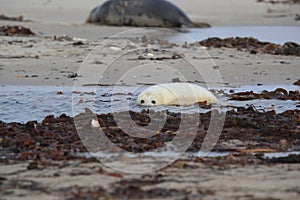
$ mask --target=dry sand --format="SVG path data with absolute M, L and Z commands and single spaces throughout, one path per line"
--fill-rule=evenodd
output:
M 15 24 L 21 24 L 32 29 L 32 30 L 40 35 L 32 38 L 21 38 L 1 37 L 1 75 L 0 84 L 55 85 L 73 85 L 72 80 L 68 80 L 65 76 L 69 73 L 75 73 L 80 66 L 80 64 L 92 48 L 99 40 L 111 35 L 129 29 L 126 27 L 112 27 L 88 25 L 83 23 L 89 12 L 94 6 L 103 2 L 79 1 L 73 2 L 69 0 L 59 1 L 40 1 L 34 0 L 23 2 L 18 1 L 4 0 L 1 4 L 0 12 L 10 16 L 16 16 L 23 15 L 25 19 L 31 20 L 34 22 L 16 22 L 0 21 L 0 25 Z M 194 21 L 204 21 L 216 26 L 253 25 L 264 25 L 297 26 L 299 22 L 295 21 L 293 17 L 299 7 L 297 4 L 293 6 L 280 4 L 276 5 L 257 3 L 253 0 L 242 1 L 234 0 L 224 2 L 222 1 L 173 1 L 189 14 Z M 247 84 L 266 83 L 289 83 L 298 77 L 296 71 L 298 58 L 263 55 L 249 55 L 238 52 L 234 50 L 210 50 L 211 57 L 222 55 L 221 59 L 214 62 L 219 66 L 225 82 L 237 82 Z M 42 36 L 60 36 L 64 34 L 89 40 L 91 45 L 83 47 L 74 47 L 68 42 L 53 42 L 50 38 L 46 39 Z M 31 78 L 21 79 L 16 77 L 27 76 L 38 75 L 38 78 Z M 288 63 L 288 67 L 281 63 Z M 280 12 L 280 17 L 275 14 Z M 227 56 L 236 55 L 234 58 Z
M 95 64 L 92 70 L 84 70 L 84 72 L 78 73 L 78 69 L 91 69 L 87 65 L 94 61 L 87 55 L 101 42 L 93 41 L 88 45 L 76 46 L 72 45 L 73 41 L 55 41 L 51 38 L 15 38 L 5 37 L 2 44 L 0 84 L 5 85 L 45 85 L 72 86 L 76 80 L 79 86 L 85 84 L 98 84 L 99 71 L 106 68 L 108 63 L 102 60 L 103 64 Z M 299 57 L 277 55 L 259 54 L 254 55 L 247 52 L 239 51 L 235 49 L 228 49 L 224 48 L 207 50 L 208 56 L 198 47 L 199 51 L 191 51 L 178 47 L 174 47 L 169 50 L 172 57 L 172 52 L 185 53 L 185 56 L 190 55 L 190 59 L 186 57 L 187 61 L 198 63 L 201 69 L 217 67 L 223 79 L 218 81 L 225 85 L 234 86 L 264 84 L 291 84 L 299 79 Z M 153 79 L 156 81 L 169 77 L 168 82 L 177 77 L 158 70 L 154 67 L 149 68 L 149 83 Z M 117 63 L 120 72 L 124 73 L 129 71 L 132 67 L 128 64 L 134 65 L 154 62 L 150 61 L 127 61 L 121 63 Z M 180 73 L 189 73 L 187 79 L 192 82 L 196 81 L 198 77 L 193 76 L 189 66 L 183 67 L 187 64 L 184 62 L 178 62 L 183 66 L 180 70 Z M 107 72 L 107 77 L 103 79 L 102 84 L 112 84 L 116 83 L 115 71 L 111 72 Z M 141 79 L 135 80 L 138 83 L 148 83 L 144 76 L 139 77 L 137 72 L 136 76 Z M 67 78 L 75 72 L 80 76 L 75 78 Z M 168 61 L 161 61 L 160 64 L 168 64 Z M 137 58 L 138 56 L 130 56 L 127 58 Z M 212 59 L 208 59 L 210 54 Z M 12 40 L 12 44 L 8 43 Z M 142 74 L 146 74 L 143 70 Z
M 69 0 L 59 1 L 42 1 L 32 0 L 24 2 L 23 1 L 3 0 L 1 4 L 0 12 L 10 16 L 16 16 L 23 15 L 25 19 L 32 20 L 32 22 L 22 22 L 0 21 L 0 25 L 12 25 L 16 24 L 31 28 L 39 36 L 31 37 L 1 37 L 1 43 L 0 47 L 1 55 L 1 65 L 0 84 L 17 85 L 73 85 L 73 80 L 66 78 L 69 74 L 76 73 L 83 61 L 90 51 L 100 43 L 104 38 L 123 31 L 133 29 L 126 27 L 118 27 L 96 26 L 83 23 L 92 7 L 103 2 L 81 1 L 73 2 Z M 204 21 L 209 23 L 213 26 L 239 26 L 256 25 L 298 26 L 299 22 L 294 20 L 294 16 L 300 6 L 296 5 L 291 6 L 282 4 L 276 5 L 257 3 L 253 0 L 246 0 L 242 2 L 237 0 L 224 1 L 214 1 L 173 1 L 191 16 L 194 21 Z M 219 68 L 225 83 L 240 84 L 254 84 L 258 83 L 267 84 L 275 83 L 280 84 L 284 83 L 289 84 L 297 79 L 297 63 L 299 63 L 299 58 L 282 56 L 260 55 L 252 55 L 234 50 L 228 49 L 212 49 L 207 52 L 213 57 L 219 57 L 219 59 L 214 61 Z M 72 41 L 53 41 L 51 37 L 66 35 L 86 39 L 88 45 L 80 46 L 72 46 Z M 29 76 L 29 78 L 21 78 L 25 76 Z M 278 17 L 276 13 L 281 13 Z M 195 53 L 195 57 L 200 56 Z M 34 78 L 30 78 L 33 74 Z
M 89 1 L 83 0 L 74 2 L 70 0 L 30 0 L 26 1 L 8 0 L 1 0 L 0 13 L 10 16 L 23 15 L 25 19 L 33 20 L 30 22 L 22 22 L 0 21 L 0 26 L 20 24 L 33 30 L 38 35 L 33 37 L 0 37 L 0 85 L 65 85 L 72 86 L 75 81 L 88 78 L 89 72 L 84 77 L 68 78 L 72 73 L 76 73 L 85 58 L 93 48 L 100 44 L 102 39 L 130 28 L 126 27 L 112 27 L 88 25 L 83 23 L 90 10 L 104 1 Z M 188 191 L 196 196 L 189 195 L 190 199 L 296 199 L 300 192 L 300 168 L 299 164 L 292 164 L 258 165 L 254 163 L 245 165 L 233 164 L 216 168 L 208 164 L 204 165 L 190 161 L 186 161 L 190 165 L 196 165 L 187 169 L 173 165 L 147 176 L 153 177 L 163 173 L 165 181 L 159 184 L 147 185 L 143 186 L 144 190 L 160 187 Z M 59 163 L 55 166 L 42 169 L 27 170 L 28 161 L 22 161 L 18 164 L 1 164 L 0 171 L 1 199 L 66 199 L 65 194 L 72 196 L 80 189 L 91 191 L 102 188 L 109 192 L 114 192 L 110 184 L 126 180 L 131 181 L 135 178 L 142 181 L 142 175 L 133 174 L 111 175 L 100 174 L 97 170 L 103 166 L 97 163 L 63 162 Z M 243 26 L 247 25 L 284 26 L 299 26 L 299 21 L 295 21 L 294 16 L 299 11 L 300 5 L 267 4 L 258 3 L 254 0 L 201 1 L 189 0 L 183 1 L 173 0 L 173 2 L 187 12 L 193 20 L 207 22 L 214 26 Z M 207 51 L 212 56 L 215 66 L 210 66 L 220 70 L 223 80 L 223 85 L 230 86 L 257 84 L 291 84 L 299 79 L 300 70 L 299 65 L 300 57 L 260 54 L 252 55 L 247 52 L 224 48 L 218 49 L 212 48 Z M 73 46 L 74 41 L 70 40 L 54 41 L 52 36 L 61 36 L 66 35 L 85 39 L 83 45 Z M 199 59 L 199 55 L 196 51 L 193 55 L 195 60 Z M 114 73 L 110 72 L 107 76 L 114 80 Z M 115 198 L 126 199 L 126 196 L 115 196 Z M 94 76 L 95 72 L 91 71 L 89 76 Z M 111 169 L 104 169 L 110 172 L 115 172 Z M 184 50 L 177 48 L 178 53 Z M 168 199 L 163 195 L 160 199 Z M 123 64 L 123 70 L 128 70 Z M 39 188 L 32 190 L 32 186 Z M 182 195 L 177 198 L 183 199 Z M 170 77 L 170 81 L 175 77 Z

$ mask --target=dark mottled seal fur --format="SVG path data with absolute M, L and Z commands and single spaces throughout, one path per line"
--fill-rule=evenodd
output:
M 165 0 L 110 0 L 99 6 L 94 8 L 91 12 L 87 20 L 87 23 L 92 23 L 104 25 L 121 26 L 127 26 L 150 27 L 191 27 L 210 27 L 210 25 L 205 23 L 195 23 L 191 21 L 183 11 L 173 4 Z

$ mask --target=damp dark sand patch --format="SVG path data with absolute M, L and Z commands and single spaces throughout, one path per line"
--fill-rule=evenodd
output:
M 15 16 L 9 16 L 2 14 L 0 14 L 0 20 L 4 21 L 8 21 L 21 22 L 30 22 L 33 20 L 24 19 L 23 15 Z
M 23 16 L 21 15 L 17 17 L 9 17 L 5 15 L 1 14 L 0 15 L 0 20 L 11 21 L 23 21 Z
M 287 42 L 282 45 L 269 42 L 262 42 L 255 38 L 249 37 L 233 37 L 222 39 L 217 37 L 213 37 L 205 40 L 200 41 L 199 44 L 206 47 L 212 47 L 219 48 L 223 47 L 230 48 L 235 48 L 242 51 L 246 51 L 251 53 L 252 54 L 263 53 L 275 55 L 296 56 L 300 56 L 300 46 L 298 43 L 292 42 Z

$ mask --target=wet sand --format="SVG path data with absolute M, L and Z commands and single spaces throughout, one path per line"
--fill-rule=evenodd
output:
M 1 199 L 159 199 L 296 199 L 300 192 L 299 154 L 281 159 L 268 160 L 263 158 L 264 152 L 299 151 L 299 111 L 290 110 L 279 116 L 272 111 L 268 112 L 253 109 L 250 105 L 250 110 L 241 107 L 238 113 L 228 114 L 227 125 L 222 139 L 215 150 L 235 153 L 223 157 L 203 158 L 184 155 L 178 160 L 167 167 L 151 173 L 141 174 L 124 173 L 107 167 L 94 159 L 74 156 L 74 152 L 85 152 L 72 124 L 74 120 L 63 115 L 59 118 L 47 117 L 43 123 L 33 122 L 22 124 L 0 122 L 1 129 L 0 186 Z M 84 74 L 78 73 L 79 68 L 91 51 L 101 43 L 104 38 L 123 31 L 133 29 L 126 27 L 108 27 L 83 24 L 92 8 L 102 2 L 85 1 L 55 0 L 44 1 L 32 0 L 28 1 L 2 0 L 0 12 L 8 16 L 22 16 L 30 22 L 0 21 L 0 25 L 21 25 L 30 29 L 37 35 L 28 37 L 12 36 L 0 36 L 0 85 L 68 86 L 100 83 L 95 81 L 98 75 L 95 71 L 84 71 Z M 291 85 L 299 79 L 299 70 L 300 56 L 275 55 L 258 52 L 254 54 L 244 49 L 222 47 L 218 48 L 212 47 L 171 46 L 163 56 L 154 52 L 142 52 L 123 60 L 126 64 L 119 63 L 115 68 L 122 66 L 120 73 L 128 71 L 132 63 L 153 62 L 148 56 L 163 64 L 177 63 L 182 66 L 181 72 L 185 74 L 191 82 L 195 82 L 197 78 L 178 56 L 187 55 L 196 62 L 201 61 L 211 70 L 219 70 L 223 80 L 214 85 L 228 88 L 246 85 L 284 84 Z M 205 1 L 174 1 L 195 21 L 203 21 L 215 26 L 299 26 L 299 21 L 294 20 L 300 5 L 258 3 L 254 0 Z M 150 84 L 152 78 L 168 81 L 179 81 L 177 74 L 166 78 L 160 67 L 148 77 L 140 76 L 138 80 L 139 84 Z M 113 84 L 120 74 L 113 71 L 106 73 L 101 84 Z M 118 163 L 133 162 L 130 158 L 120 156 L 116 159 Z M 92 60 L 96 67 L 105 66 L 100 60 Z M 197 139 L 193 146 L 196 150 L 202 142 Z M 211 55 L 209 59 L 200 52 L 205 50 Z M 148 163 L 156 163 L 155 157 L 148 159 Z M 118 46 L 113 46 L 112 51 L 118 50 Z M 158 45 L 168 45 L 168 43 L 162 42 Z

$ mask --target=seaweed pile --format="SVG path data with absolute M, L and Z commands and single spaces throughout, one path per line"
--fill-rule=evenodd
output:
M 87 150 L 80 139 L 90 139 L 92 142 L 94 136 L 99 134 L 99 130 L 92 127 L 90 123 L 92 119 L 88 113 L 84 113 L 74 117 L 77 118 L 88 119 L 85 128 L 86 138 L 81 138 L 78 136 L 73 118 L 62 114 L 60 117 L 48 116 L 40 123 L 34 121 L 30 121 L 24 124 L 18 123 L 10 123 L 0 122 L 0 140 L 1 148 L 0 152 L 1 162 L 7 162 L 11 160 L 65 160 L 82 159 L 75 152 L 86 152 Z M 270 149 L 277 151 L 299 150 L 300 146 L 300 110 L 289 110 L 279 114 L 274 111 L 258 111 L 255 107 L 251 106 L 246 108 L 240 107 L 227 112 L 223 129 L 219 139 L 213 151 L 239 151 L 238 147 L 229 148 L 224 144 L 233 140 L 237 140 L 241 141 L 243 149 Z M 152 136 L 147 138 L 142 138 L 129 135 L 123 130 L 119 128 L 114 120 L 114 116 L 125 116 L 129 112 L 122 112 L 113 114 L 105 114 L 97 115 L 101 128 L 107 138 L 119 147 L 127 151 L 134 152 L 144 152 L 165 146 L 164 143 L 172 140 L 178 129 L 181 119 L 181 113 L 167 113 L 167 119 L 161 130 Z M 200 121 L 196 135 L 188 151 L 196 152 L 200 149 L 211 119 L 211 111 L 205 113 L 191 114 L 189 117 L 193 119 L 200 116 Z M 138 113 L 134 112 L 130 112 L 131 117 L 135 123 L 142 126 L 146 126 L 150 120 L 149 115 L 146 110 Z M 104 150 L 107 145 L 98 143 L 97 146 Z M 163 116 L 166 112 L 156 112 L 153 114 Z M 186 128 L 186 134 L 191 134 L 188 125 Z M 117 123 L 128 123 L 125 120 Z
M 287 42 L 282 45 L 268 42 L 262 42 L 255 38 L 251 37 L 231 37 L 223 39 L 217 37 L 213 37 L 199 42 L 200 45 L 207 47 L 212 47 L 219 48 L 223 47 L 230 48 L 235 48 L 239 50 L 245 50 L 251 53 L 252 54 L 263 53 L 277 55 L 296 56 L 300 56 L 300 45 L 294 42 Z
M 257 0 L 258 3 L 263 3 L 278 4 L 290 4 L 288 5 L 299 4 L 300 2 L 300 0 Z
M 36 34 L 30 30 L 30 29 L 20 25 L 18 26 L 1 26 L 0 29 L 0 36 L 33 36 Z
M 292 101 L 298 100 L 299 102 L 300 98 L 300 94 L 299 90 L 289 91 L 286 90 L 282 88 L 278 88 L 273 91 L 269 91 L 265 90 L 260 93 L 256 93 L 252 91 L 249 91 L 234 93 L 230 95 L 230 100 L 246 101 L 250 100 L 259 99 L 268 99 L 287 100 L 294 100 Z

